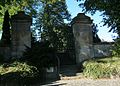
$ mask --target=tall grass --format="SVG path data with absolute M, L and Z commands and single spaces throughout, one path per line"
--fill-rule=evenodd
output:
M 84 70 L 83 69 L 83 74 L 85 77 L 97 79 L 98 78 L 107 78 L 120 77 L 120 58 L 114 57 L 110 58 L 97 59 L 89 60 L 84 62 L 83 64 Z

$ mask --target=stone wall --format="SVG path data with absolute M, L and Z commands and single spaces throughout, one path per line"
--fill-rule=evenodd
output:
M 104 44 L 94 44 L 93 47 L 93 52 L 94 56 L 92 56 L 96 58 L 97 57 L 102 57 L 111 56 L 112 52 L 112 45 L 114 44 L 108 43 Z

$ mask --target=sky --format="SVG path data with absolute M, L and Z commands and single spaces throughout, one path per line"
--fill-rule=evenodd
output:
M 85 14 L 90 17 L 91 17 L 91 18 L 95 24 L 98 24 L 98 28 L 96 28 L 100 31 L 98 31 L 98 35 L 100 38 L 102 40 L 110 42 L 113 41 L 113 37 L 118 35 L 116 34 L 111 32 L 107 32 L 109 31 L 109 28 L 107 26 L 103 26 L 103 23 L 101 22 L 103 18 L 103 17 L 99 15 L 103 14 L 99 12 L 95 12 L 97 13 L 92 16 L 91 14 Z M 77 0 L 66 0 L 66 5 L 67 3 L 68 10 L 71 15 L 71 18 L 75 18 L 73 17 L 77 16 L 78 13 L 83 13 L 82 10 L 83 9 L 78 6 L 80 2 L 77 2 Z

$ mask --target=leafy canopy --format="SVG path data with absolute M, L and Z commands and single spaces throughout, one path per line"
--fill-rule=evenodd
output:
M 70 19 L 70 15 L 68 11 L 67 12 L 67 7 L 65 1 L 66 0 L 57 1 L 53 3 L 49 3 L 49 1 L 47 0 L 43 0 L 41 4 L 42 4 L 41 9 L 40 9 L 38 14 L 37 15 L 37 16 L 35 24 L 35 28 L 32 29 L 36 30 L 36 29 L 41 33 L 38 35 L 41 35 L 41 39 L 44 40 L 49 40 L 51 44 L 51 46 L 58 48 L 60 48 L 64 46 L 65 46 L 66 40 L 65 35 L 65 31 L 67 31 L 67 29 L 68 29 L 66 24 L 64 22 L 65 19 L 68 20 Z
M 112 28 L 108 31 L 110 31 L 117 32 L 120 37 L 120 18 L 119 13 L 120 15 L 120 8 L 119 10 L 120 6 L 120 0 L 113 0 L 115 1 L 111 0 L 78 0 L 76 1 L 80 1 L 80 7 L 82 7 L 84 12 L 88 12 L 92 14 L 95 14 L 96 11 L 100 11 L 104 13 L 102 15 L 104 16 L 103 21 L 104 21 L 104 25 L 107 25 Z
M 0 30 L 1 30 L 3 22 L 3 18 L 6 10 L 10 11 L 9 12 L 10 16 L 16 14 L 18 10 L 19 11 L 22 11 L 20 10 L 24 11 L 30 15 L 34 17 L 35 17 L 36 14 L 38 9 L 37 7 L 39 6 L 40 8 L 41 4 L 40 2 L 44 2 L 46 0 L 0 0 Z M 56 2 L 59 1 L 64 1 L 62 0 L 47 0 L 47 2 L 51 4 Z

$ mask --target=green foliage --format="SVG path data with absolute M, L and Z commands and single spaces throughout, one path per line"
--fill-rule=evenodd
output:
M 1 83 L 5 84 L 9 83 L 7 84 L 11 83 L 22 84 L 22 86 L 25 84 L 31 84 L 36 82 L 40 79 L 37 78 L 40 77 L 38 73 L 38 71 L 36 67 L 32 66 L 29 65 L 24 62 L 20 62 L 16 61 L 15 62 L 9 63 L 5 63 L 0 65 L 0 70 L 1 84 L 3 84 Z
M 38 30 L 39 31 L 39 35 L 41 38 L 41 40 L 49 40 L 51 46 L 57 48 L 61 48 L 65 47 L 66 43 L 66 39 L 65 36 L 67 35 L 65 35 L 67 30 L 69 26 L 63 22 L 65 21 L 63 20 L 68 20 L 70 19 L 70 15 L 67 10 L 67 6 L 66 5 L 65 0 L 60 0 L 53 3 L 49 3 L 49 1 L 47 0 L 43 0 L 45 1 L 42 1 L 41 7 L 37 16 L 35 24 L 35 28 L 33 28 L 33 32 L 34 31 Z
M 25 53 L 24 51 L 23 58 L 20 59 L 23 61 L 25 61 L 32 65 L 36 66 L 38 69 L 41 68 L 46 67 L 57 66 L 58 64 L 58 60 L 56 54 L 56 52 L 54 48 L 49 47 L 49 42 L 43 42 L 39 43 L 41 42 L 36 42 L 36 44 L 35 42 L 33 46 L 32 44 L 32 48 L 28 48 L 26 51 Z
M 8 5 L 12 3 L 14 1 L 18 2 L 22 0 L 1 0 L 0 3 L 1 6 L 5 6 L 7 4 Z
M 83 9 L 84 12 L 88 12 L 92 14 L 95 14 L 96 11 L 100 11 L 103 12 L 103 16 L 104 18 L 103 19 L 104 25 L 109 25 L 107 26 L 112 28 L 108 31 L 113 31 L 118 33 L 119 36 L 120 34 L 120 18 L 119 14 L 120 2 L 119 0 L 114 0 L 114 2 L 111 0 L 78 0 L 76 1 L 81 1 L 80 5 Z
M 92 25 L 92 27 L 93 39 L 93 43 L 100 43 L 101 41 L 101 40 L 98 35 L 97 33 L 98 31 L 97 26 L 94 22 Z
M 3 63 L 5 59 L 5 58 L 1 53 L 0 55 L 0 63 Z
M 7 46 L 11 44 L 11 40 L 10 27 L 10 20 L 8 10 L 5 12 L 4 19 L 2 30 L 3 31 L 1 41 L 3 42 L 3 46 L 7 45 Z
M 112 55 L 115 56 L 119 57 L 120 55 L 120 38 L 116 38 L 118 39 L 115 39 L 115 43 L 114 43 L 112 51 Z
M 98 78 L 107 78 L 116 77 L 120 77 L 120 66 L 119 62 L 120 64 L 120 59 L 118 58 L 113 57 L 113 58 L 98 59 L 85 61 L 83 64 L 84 68 L 83 73 L 85 77 L 97 79 Z
M 3 22 L 3 17 L 5 13 L 6 9 L 7 11 L 8 9 L 10 16 L 15 14 L 19 11 L 24 11 L 31 16 L 35 16 L 37 12 L 36 13 L 37 9 L 36 6 L 38 6 L 38 2 L 37 4 L 38 0 L 10 0 L 10 2 L 6 2 L 8 1 L 6 0 L 5 4 L 3 5 L 0 4 L 0 18 L 1 16 L 0 21 L 0 30 L 1 30 Z M 2 1 L 1 2 L 2 4 Z
M 33 66 L 30 66 L 25 63 L 21 63 L 16 61 L 10 64 L 8 63 L 9 64 L 5 63 L 0 66 L 0 75 L 2 75 L 13 72 L 21 72 L 20 76 L 25 77 L 25 76 L 29 77 L 33 77 L 37 72 L 37 68 Z

